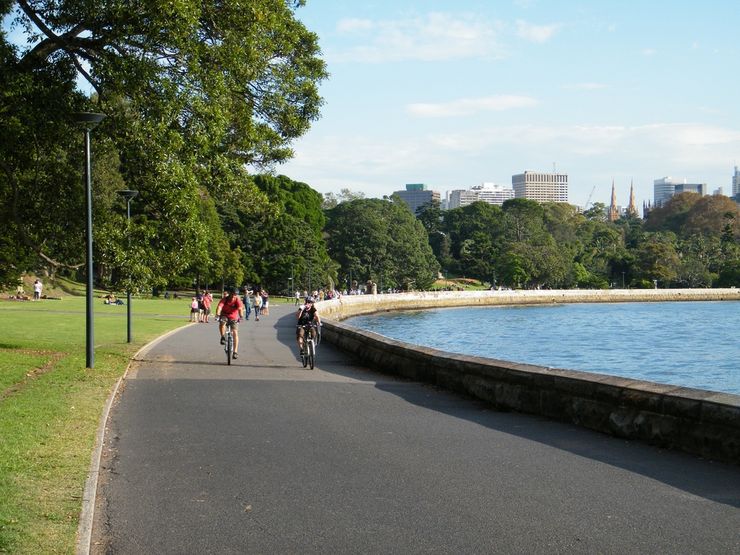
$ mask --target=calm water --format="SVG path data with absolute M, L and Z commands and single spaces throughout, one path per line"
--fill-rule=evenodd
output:
M 383 313 L 352 318 L 347 323 L 398 340 L 451 352 L 553 367 L 583 370 L 676 385 L 740 394 L 740 302 L 675 302 L 669 303 L 569 304 L 541 306 L 474 307 Z

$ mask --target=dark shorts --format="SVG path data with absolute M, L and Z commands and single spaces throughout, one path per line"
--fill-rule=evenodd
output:
M 296 332 L 296 337 L 299 338 L 303 338 L 305 335 L 305 327 L 302 325 L 297 325 Z M 311 328 L 310 326 L 311 333 L 311 337 L 315 338 L 316 336 L 316 329 L 313 325 Z
M 233 329 L 237 329 L 238 327 L 238 320 L 236 319 L 227 319 L 226 324 L 227 325 L 228 325 Z

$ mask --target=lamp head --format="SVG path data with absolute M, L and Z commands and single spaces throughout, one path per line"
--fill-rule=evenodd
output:
M 135 197 L 139 194 L 139 191 L 135 190 L 131 190 L 127 189 L 128 190 L 122 190 L 116 191 L 117 193 L 118 194 L 122 196 L 126 201 L 129 201 Z
M 85 112 L 74 112 L 72 115 L 74 122 L 81 124 L 89 130 L 97 126 L 107 115 L 101 113 Z

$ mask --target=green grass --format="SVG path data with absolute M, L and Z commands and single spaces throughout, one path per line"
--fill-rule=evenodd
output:
M 165 332 L 187 323 L 189 315 L 189 298 L 173 300 L 134 299 L 132 304 L 133 344 L 126 343 L 126 306 L 105 306 L 99 298 L 95 304 L 95 369 L 85 369 L 85 297 L 64 297 L 62 301 L 18 302 L 0 301 L 0 506 L 0 552 L 25 553 L 72 553 L 74 549 L 84 483 L 88 472 L 95 434 L 104 404 L 118 378 L 123 374 L 130 358 L 140 347 Z

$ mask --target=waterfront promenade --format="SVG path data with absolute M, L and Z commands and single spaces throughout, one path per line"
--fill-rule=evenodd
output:
M 193 324 L 139 354 L 122 386 L 108 421 L 92 537 L 93 553 L 734 553 L 740 551 L 740 468 L 669 451 L 514 412 L 496 412 L 484 404 L 413 381 L 405 381 L 372 372 L 324 342 L 320 347 L 317 370 L 304 370 L 295 357 L 293 306 L 275 305 L 266 319 L 242 323 L 240 358 L 227 368 L 214 324 Z

